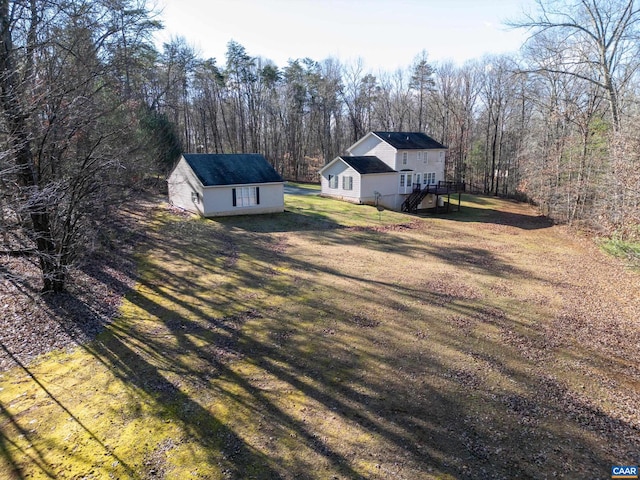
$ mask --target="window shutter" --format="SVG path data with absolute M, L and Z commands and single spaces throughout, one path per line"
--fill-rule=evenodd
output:
M 234 187 L 232 190 L 232 204 L 234 207 L 238 205 L 237 204 L 236 190 Z
M 260 203 L 260 188 L 258 187 L 256 187 L 256 204 L 259 205 Z

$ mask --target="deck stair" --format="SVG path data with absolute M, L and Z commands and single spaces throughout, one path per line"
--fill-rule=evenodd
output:
M 412 192 L 404 201 L 401 206 L 401 212 L 416 213 L 421 202 L 429 194 L 433 194 L 437 197 L 444 195 L 449 195 L 452 193 L 459 193 L 464 191 L 465 187 L 464 183 L 450 182 L 444 181 L 440 181 L 436 184 L 429 184 L 422 186 L 419 184 L 415 184 Z M 436 201 L 436 209 L 437 207 L 437 199 Z

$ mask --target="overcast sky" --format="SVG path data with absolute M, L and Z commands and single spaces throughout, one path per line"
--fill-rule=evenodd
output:
M 522 17 L 522 12 L 532 8 L 534 0 L 158 0 L 165 29 L 157 38 L 160 43 L 181 35 L 204 58 L 215 57 L 219 64 L 224 64 L 227 43 L 232 39 L 244 46 L 249 55 L 263 57 L 274 61 L 278 67 L 286 66 L 288 59 L 309 57 L 318 62 L 332 56 L 344 62 L 351 62 L 360 56 L 370 71 L 392 71 L 409 66 L 424 48 L 431 62 L 450 60 L 460 64 L 470 59 L 478 59 L 485 55 L 516 52 L 527 35 L 524 31 L 510 30 L 503 25 L 504 20 Z

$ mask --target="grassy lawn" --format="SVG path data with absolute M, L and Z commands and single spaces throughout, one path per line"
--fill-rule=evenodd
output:
M 44 356 L 30 364 L 0 373 L 0 478 L 416 479 L 609 478 L 612 464 L 639 464 L 640 322 L 640 277 L 591 245 L 540 218 L 526 205 L 492 198 L 464 196 L 462 212 L 422 218 L 310 196 L 287 195 L 284 214 L 211 220 L 175 216 L 162 206 L 138 221 L 148 223 L 148 240 L 138 248 L 139 280 L 122 305 L 119 316 L 94 342 Z

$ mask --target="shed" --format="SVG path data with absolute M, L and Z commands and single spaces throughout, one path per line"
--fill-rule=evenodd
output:
M 234 215 L 275 213 L 284 211 L 284 180 L 268 162 L 264 156 L 259 154 L 183 154 L 167 179 L 169 200 L 172 205 L 205 217 L 228 216 Z

